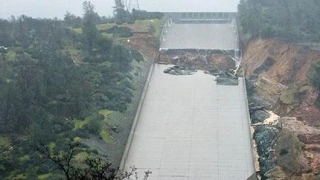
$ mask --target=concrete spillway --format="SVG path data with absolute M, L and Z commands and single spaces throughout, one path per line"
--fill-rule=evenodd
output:
M 238 38 L 236 28 L 234 24 L 230 23 L 231 24 L 173 24 L 165 29 L 164 36 L 163 40 L 162 40 L 160 49 L 204 49 L 215 50 L 232 50 L 239 49 L 238 44 Z
M 214 76 L 208 75 L 201 71 L 193 75 L 185 76 L 176 76 L 163 73 L 163 70 L 169 66 L 163 65 L 155 65 L 149 86 L 135 131 L 125 164 L 125 170 L 129 170 L 130 166 L 135 166 L 138 170 L 140 177 L 148 170 L 153 171 L 149 180 L 169 180 L 174 179 L 185 180 L 232 180 L 237 179 L 242 180 L 246 179 L 254 173 L 252 150 L 246 104 L 244 86 L 240 77 L 238 86 L 222 86 L 216 84 Z

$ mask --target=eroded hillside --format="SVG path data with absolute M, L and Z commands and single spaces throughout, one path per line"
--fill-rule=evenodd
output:
M 274 179 L 317 179 L 320 167 L 320 144 L 319 137 L 320 111 L 314 104 L 317 97 L 318 93 L 312 86 L 309 79 L 309 75 L 310 69 L 316 62 L 320 61 L 320 51 L 314 46 L 310 45 L 292 44 L 286 43 L 280 40 L 271 39 L 267 40 L 260 39 L 249 42 L 243 57 L 241 65 L 246 77 L 249 79 L 249 85 L 252 91 L 249 95 L 252 110 L 251 114 L 256 131 L 255 136 L 258 146 L 260 157 L 260 164 L 263 178 Z M 270 117 L 264 110 L 271 110 L 280 116 L 275 124 L 261 125 L 265 118 Z

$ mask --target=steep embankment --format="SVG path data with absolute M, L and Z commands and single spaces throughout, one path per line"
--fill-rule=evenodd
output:
M 305 113 L 300 113 L 300 111 L 306 112 L 306 106 L 309 114 L 310 112 L 318 114 L 320 112 L 313 109 L 313 104 L 317 94 L 310 85 L 308 77 L 309 71 L 313 64 L 314 63 L 320 61 L 320 51 L 313 47 L 292 44 L 288 44 L 279 40 L 257 40 L 250 42 L 242 60 L 242 66 L 245 71 L 246 77 L 253 81 L 257 91 L 264 100 L 264 103 L 269 105 L 281 115 L 296 115 L 300 114 L 299 119 L 308 122 L 309 125 L 315 125 L 310 123 L 310 118 L 315 118 L 316 116 L 311 117 L 311 115 L 306 116 Z
M 279 40 L 257 40 L 250 42 L 247 49 L 245 52 L 243 59 L 243 64 L 246 68 L 246 75 L 249 76 L 260 74 L 264 72 L 271 78 L 276 81 L 283 84 L 289 85 L 293 83 L 296 84 L 303 83 L 306 81 L 308 72 L 310 67 L 314 61 L 320 59 L 320 52 L 315 50 L 310 47 L 301 45 L 287 44 Z
M 142 54 L 144 60 L 134 61 L 131 64 L 132 69 L 130 74 L 130 78 L 134 85 L 134 88 L 132 100 L 125 111 L 123 112 L 104 110 L 99 112 L 105 116 L 105 127 L 102 128 L 103 130 L 99 137 L 91 136 L 90 139 L 84 139 L 83 142 L 87 145 L 96 149 L 102 154 L 107 155 L 110 162 L 116 167 L 118 167 L 120 163 L 132 125 L 144 86 L 149 70 L 154 58 L 158 52 L 157 38 L 155 37 L 154 30 L 157 30 L 157 25 L 159 20 L 153 20 L 154 24 L 149 23 L 150 19 L 145 21 L 139 21 L 134 24 L 124 25 L 118 26 L 128 28 L 132 31 L 132 36 L 128 37 L 118 37 L 114 34 L 113 38 L 114 42 L 129 48 L 134 57 L 139 57 L 140 55 L 136 53 L 138 52 Z M 116 25 L 105 24 L 100 26 L 100 29 L 105 32 L 109 28 L 113 27 Z M 104 34 L 107 36 L 113 36 L 109 34 Z
M 270 179 L 313 179 L 317 177 L 320 166 L 320 155 L 319 150 L 320 144 L 319 137 L 320 111 L 314 106 L 314 102 L 317 96 L 317 92 L 312 87 L 309 82 L 308 75 L 310 69 L 315 62 L 320 61 L 320 51 L 309 45 L 305 45 L 289 44 L 282 41 L 273 39 L 266 40 L 258 39 L 250 42 L 247 47 L 242 60 L 242 68 L 245 72 L 245 74 L 253 86 L 253 93 L 249 95 L 249 98 L 256 108 L 262 106 L 268 110 L 272 110 L 281 116 L 278 120 L 281 123 L 276 126 L 272 125 L 263 125 L 263 131 L 261 131 L 261 125 L 256 125 L 256 139 L 260 153 L 260 166 L 262 166 L 263 174 Z M 252 116 L 261 115 L 266 115 L 262 112 L 258 113 L 251 111 L 252 119 L 260 119 Z M 267 146 L 262 142 L 271 142 Z M 266 137 L 268 133 L 272 135 Z M 275 134 L 275 138 L 271 137 Z M 269 171 L 269 173 L 264 172 Z

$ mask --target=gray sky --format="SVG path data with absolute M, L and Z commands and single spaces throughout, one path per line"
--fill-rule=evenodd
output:
M 80 16 L 82 15 L 82 2 L 85 0 L 0 0 L 0 18 L 8 18 L 12 15 L 18 16 L 24 14 L 28 16 L 46 18 L 51 18 L 55 17 L 62 18 L 67 11 Z M 179 12 L 179 11 L 188 12 L 236 12 L 239 0 L 139 0 L 140 9 L 151 11 L 172 12 L 172 11 Z M 107 16 L 112 15 L 113 10 L 111 9 L 114 5 L 114 0 L 89 0 L 95 5 L 97 13 L 101 16 Z M 132 4 L 136 5 L 137 0 L 131 0 Z

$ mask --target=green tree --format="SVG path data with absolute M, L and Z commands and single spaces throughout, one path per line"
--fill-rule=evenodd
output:
M 100 35 L 98 30 L 96 26 L 96 19 L 97 13 L 95 13 L 94 9 L 95 9 L 94 5 L 87 1 L 86 0 L 83 4 L 84 15 L 83 20 L 84 18 L 84 23 L 82 28 L 83 32 L 84 40 L 84 44 L 86 45 L 87 49 L 87 51 L 91 54 L 93 50 L 95 44 L 98 40 L 100 38 L 99 34 Z
M 126 8 L 125 7 L 121 0 L 115 0 L 114 13 L 114 17 L 117 24 L 121 24 L 127 22 L 134 22 L 134 21 L 129 11 L 124 9 Z
M 0 46 L 5 46 L 9 47 L 13 45 L 14 41 L 13 34 L 12 30 L 13 24 L 9 22 L 6 20 L 4 20 L 0 19 Z
M 143 58 L 120 45 L 115 45 L 112 40 L 103 37 L 96 27 L 99 19 L 94 10 L 94 6 L 87 1 L 84 5 L 84 15 L 83 34 L 74 33 L 68 26 L 65 21 L 46 19 L 35 19 L 25 16 L 21 16 L 16 19 L 0 21 L 0 42 L 8 42 L 9 47 L 6 52 L 0 52 L 2 56 L 0 79 L 0 133 L 10 137 L 12 141 L 12 148 L 8 147 L 0 151 L 0 179 L 4 179 L 13 174 L 27 173 L 30 177 L 52 171 L 54 177 L 61 175 L 53 169 L 52 162 L 40 161 L 38 156 L 30 150 L 30 143 L 49 144 L 56 140 L 57 147 L 66 139 L 72 139 L 76 137 L 88 138 L 88 133 L 74 130 L 73 119 L 82 120 L 94 115 L 99 109 L 106 108 L 117 111 L 124 111 L 131 100 L 133 91 L 132 79 L 130 73 L 132 68 L 131 63 L 132 59 L 138 59 Z M 98 132 L 101 125 L 94 117 L 85 128 Z M 71 14 L 67 14 L 65 20 L 71 23 L 77 19 Z M 6 61 L 6 66 L 3 65 L 3 57 Z M 10 41 L 3 38 L 5 35 Z M 27 167 L 36 167 L 31 169 Z M 43 166 L 39 167 L 42 162 Z
M 29 166 L 26 171 L 26 180 L 37 180 L 38 179 L 37 176 L 37 169 L 35 167 Z
M 297 0 L 280 0 L 282 1 L 276 0 L 263 1 L 261 0 L 241 0 L 239 6 L 239 17 L 241 25 L 245 32 L 250 34 L 257 38 L 259 36 L 264 37 L 277 37 L 284 38 L 291 41 L 320 41 L 319 37 L 320 19 L 318 18 L 320 14 L 320 6 L 318 1 L 310 0 L 303 1 Z
M 67 26 L 76 27 L 80 27 L 82 23 L 82 19 L 79 17 L 75 15 L 70 13 L 71 12 L 66 12 L 65 16 L 64 14 L 64 19 L 65 23 Z
M 38 145 L 35 147 L 42 157 L 49 160 L 55 164 L 60 171 L 62 171 L 66 180 L 76 180 L 80 179 L 85 180 L 118 180 L 131 179 L 132 176 L 134 176 L 136 180 L 138 180 L 138 176 L 135 172 L 137 168 L 132 168 L 131 171 L 120 174 L 107 159 L 98 157 L 91 156 L 87 157 L 84 161 L 78 163 L 75 159 L 75 155 L 81 151 L 79 143 L 70 142 L 63 148 L 59 150 L 55 148 L 51 148 L 45 145 Z M 144 180 L 147 180 L 151 172 L 147 171 L 144 176 Z
M 84 2 L 83 3 L 83 13 L 84 11 L 83 17 L 84 21 L 90 21 L 96 23 L 94 24 L 98 24 L 100 21 L 100 16 L 95 12 L 95 8 L 94 3 L 93 5 L 90 1 L 86 1 Z

